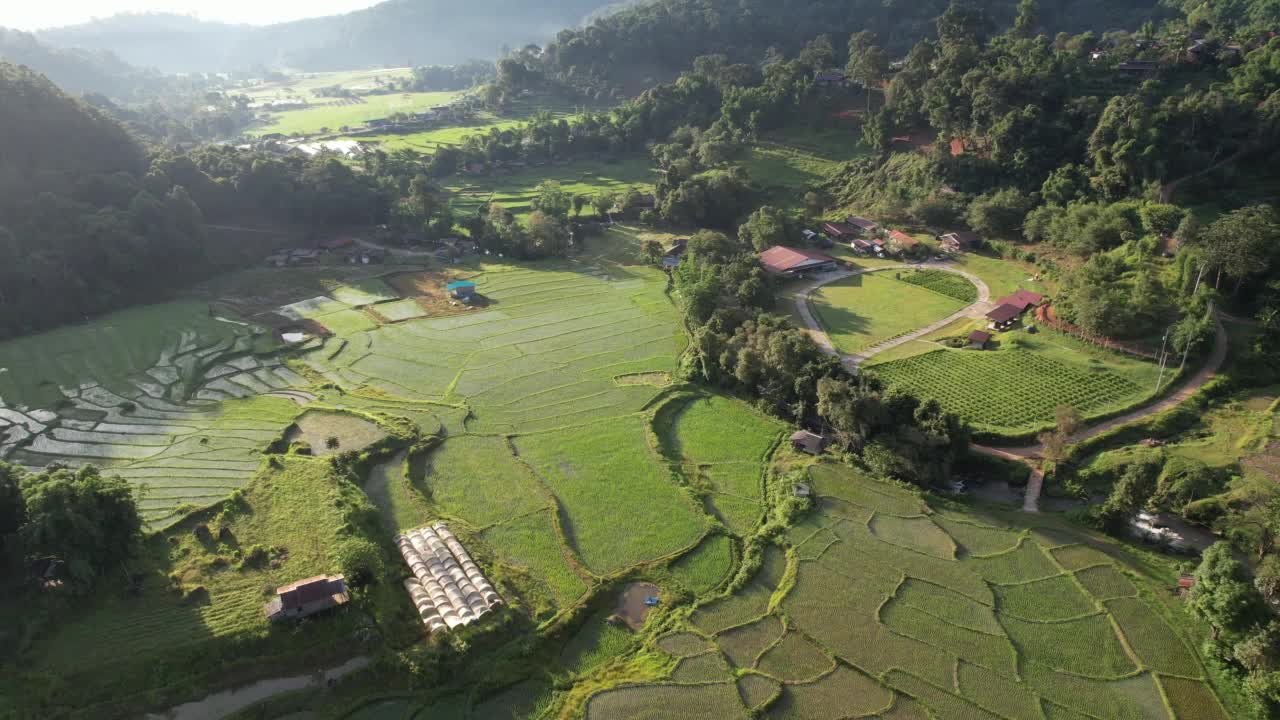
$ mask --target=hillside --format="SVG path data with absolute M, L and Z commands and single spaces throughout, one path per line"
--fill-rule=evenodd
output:
M 879 0 L 663 0 L 639 5 L 597 20 L 590 27 L 562 32 L 547 53 L 562 77 L 592 75 L 613 85 L 633 86 L 676 75 L 698 56 L 713 52 L 725 53 L 733 61 L 755 61 L 771 46 L 790 53 L 820 34 L 828 34 L 839 50 L 851 33 L 868 30 L 876 33 L 888 52 L 895 57 L 903 56 L 919 39 L 936 35 L 935 19 L 948 7 L 948 0 L 925 0 L 909 3 L 890 3 Z M 1169 14 L 1156 0 L 1044 0 L 1038 3 L 1039 29 L 1051 36 L 1058 32 L 1101 31 L 1137 27 L 1147 20 L 1165 17 Z M 989 29 L 1007 25 L 1016 11 L 1018 0 L 982 0 L 971 4 L 983 9 Z
M 145 158 L 141 147 L 120 125 L 99 111 L 69 97 L 48 79 L 24 67 L 0 62 L 0 132 L 6 141 L 6 150 L 0 157 L 0 196 L 9 202 L 39 191 L 59 191 L 88 175 L 121 172 L 137 173 L 145 168 Z
M 153 73 L 148 73 L 130 65 L 109 51 L 94 51 L 75 48 L 55 48 L 39 41 L 34 35 L 0 27 L 0 59 L 18 65 L 25 65 L 46 76 L 64 90 L 73 93 L 99 93 L 113 97 L 128 98 L 149 82 L 155 82 L 159 78 Z
M 204 72 L 246 69 L 262 66 L 308 71 L 342 70 L 363 67 L 450 64 L 497 55 L 504 46 L 517 46 L 549 39 L 563 27 L 576 25 L 594 11 L 609 4 L 608 0 L 562 0 L 533 4 L 512 0 L 479 0 L 460 6 L 444 0 L 391 0 L 361 11 L 260 27 L 209 22 L 171 14 L 128 14 L 40 32 L 39 39 L 57 46 L 111 51 L 133 64 L 173 72 Z

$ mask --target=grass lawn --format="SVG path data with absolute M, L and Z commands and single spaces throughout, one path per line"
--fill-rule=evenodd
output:
M 823 287 L 811 296 L 811 305 L 817 318 L 841 352 L 852 354 L 903 334 L 923 327 L 963 308 L 965 303 L 929 290 L 894 279 L 892 270 L 880 273 L 855 276 Z
M 411 68 L 365 70 L 296 74 L 280 82 L 269 82 L 238 89 L 235 94 L 245 94 L 255 101 L 273 100 L 284 101 L 294 98 L 312 98 L 328 100 L 315 95 L 313 91 L 326 87 L 338 86 L 353 91 L 373 90 L 379 87 L 378 80 L 400 80 L 411 76 Z
M 410 113 L 421 112 L 437 106 L 446 104 L 462 93 L 454 92 L 430 92 L 426 93 L 402 93 L 366 96 L 355 99 L 324 99 L 327 104 L 301 109 L 272 113 L 272 121 L 268 124 L 252 128 L 248 132 L 253 135 L 280 134 L 317 134 L 327 127 L 329 132 L 338 132 L 342 126 L 360 126 L 371 120 L 382 119 L 399 112 Z

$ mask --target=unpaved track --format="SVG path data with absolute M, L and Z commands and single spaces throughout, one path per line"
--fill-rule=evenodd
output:
M 944 264 L 906 264 L 856 271 L 842 271 L 826 274 L 796 291 L 794 297 L 799 315 L 807 326 L 807 331 L 825 352 L 839 357 L 846 368 L 856 373 L 859 366 L 876 355 L 934 332 L 959 319 L 966 317 L 983 317 L 991 308 L 989 287 L 976 276 Z M 854 276 L 881 271 L 925 268 L 937 269 L 963 275 L 979 288 L 979 301 L 946 318 L 914 332 L 880 343 L 856 355 L 841 355 L 812 313 L 810 302 L 812 293 L 824 286 Z M 1177 391 L 1154 403 L 1078 432 L 1069 438 L 1068 444 L 1074 445 L 1119 427 L 1142 420 L 1180 405 L 1196 393 L 1215 376 L 1224 363 L 1228 352 L 1229 340 L 1223 321 L 1223 315 L 1215 316 L 1216 330 L 1214 350 L 1205 365 Z M 972 445 L 974 451 L 985 455 L 1028 464 L 1032 472 L 1024 499 L 1023 511 L 1038 512 L 1044 477 L 1038 462 L 1044 456 L 1043 444 L 1024 445 L 999 447 Z
M 1176 407 L 1190 398 L 1214 378 L 1225 362 L 1229 347 L 1229 337 L 1223 322 L 1223 318 L 1220 314 L 1215 317 L 1216 328 L 1214 349 L 1205 365 L 1175 392 L 1157 402 L 1083 430 L 1071 436 L 1068 441 L 1069 445 L 1077 444 L 1119 427 L 1142 420 Z M 973 445 L 971 449 L 982 454 L 1003 459 L 1024 462 L 1032 467 L 1032 477 L 1028 485 L 1023 509 L 1029 512 L 1037 512 L 1044 477 L 1036 462 L 1043 457 L 1044 447 L 1041 443 L 1027 446 L 996 447 Z
M 859 366 L 878 354 L 900 346 L 936 331 L 960 319 L 982 317 L 991 310 L 990 290 L 986 283 L 976 276 L 946 263 L 919 263 L 896 265 L 852 271 L 839 271 L 823 275 L 795 292 L 794 297 L 798 313 L 807 326 L 807 331 L 824 352 L 839 357 L 846 368 L 856 373 Z M 933 269 L 960 275 L 972 282 L 978 290 L 978 300 L 969 306 L 949 316 L 916 331 L 884 341 L 857 354 L 847 355 L 838 352 L 827 333 L 813 315 L 810 302 L 813 293 L 824 286 L 851 277 L 880 272 L 905 269 Z

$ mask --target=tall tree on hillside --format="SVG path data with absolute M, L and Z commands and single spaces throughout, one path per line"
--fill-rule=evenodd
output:
M 1017 16 L 1011 31 L 1012 36 L 1026 39 L 1034 36 L 1039 23 L 1039 9 L 1037 0 L 1020 0 L 1018 7 Z
M 1217 287 L 1223 273 L 1237 280 L 1236 290 L 1248 278 L 1266 272 L 1276 258 L 1280 256 L 1280 217 L 1270 206 L 1258 205 L 1237 210 L 1221 216 L 1210 225 L 1204 233 L 1202 244 L 1207 264 L 1218 271 Z
M 65 561 L 73 577 L 83 585 L 90 585 L 93 580 L 132 556 L 141 535 L 142 524 L 136 499 L 129 484 L 118 476 L 103 476 L 96 467 L 90 466 L 74 470 L 58 467 L 27 477 L 23 485 L 28 519 L 21 532 L 28 552 L 56 557 Z
M 1194 574 L 1197 582 L 1188 599 L 1188 606 L 1194 614 L 1210 624 L 1215 640 L 1220 640 L 1223 635 L 1236 635 L 1251 625 L 1260 615 L 1262 609 L 1259 605 L 1256 590 L 1249 584 L 1244 566 L 1232 557 L 1232 549 L 1227 542 L 1217 542 L 1203 553 L 1201 562 Z
M 0 570 L 5 567 L 5 560 L 10 548 L 7 540 L 16 534 L 26 521 L 26 507 L 19 481 L 24 474 L 21 468 L 0 461 Z
M 849 57 L 846 73 L 862 86 L 866 95 L 866 110 L 870 114 L 872 93 L 879 90 L 890 70 L 888 56 L 878 43 L 878 38 L 871 31 L 863 31 L 852 36 L 849 42 Z

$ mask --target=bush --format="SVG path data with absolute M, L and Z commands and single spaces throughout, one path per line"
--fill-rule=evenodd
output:
M 357 587 L 370 583 L 383 572 L 384 566 L 382 554 L 378 546 L 363 537 L 351 537 L 339 543 L 335 549 L 334 554 L 348 583 Z

